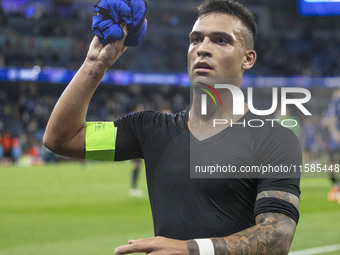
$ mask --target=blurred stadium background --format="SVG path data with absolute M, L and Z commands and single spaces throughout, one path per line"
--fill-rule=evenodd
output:
M 57 99 L 84 59 L 89 43 L 93 36 L 90 29 L 94 0 L 0 0 L 0 255 L 43 254 L 55 255 L 68 254 L 112 254 L 115 247 L 132 239 L 153 235 L 151 214 L 147 196 L 141 198 L 129 197 L 131 162 L 113 163 L 76 162 L 54 155 L 42 146 L 42 138 L 48 118 Z M 254 68 L 248 72 L 244 80 L 244 87 L 255 87 L 256 105 L 265 109 L 271 104 L 271 87 L 295 86 L 308 88 L 312 93 L 312 99 L 307 106 L 314 116 L 306 118 L 294 107 L 290 114 L 300 122 L 300 129 L 297 134 L 305 151 L 304 162 L 329 164 L 329 153 L 328 149 L 329 133 L 321 124 L 340 87 L 340 2 L 335 0 L 315 8 L 309 5 L 324 1 L 271 0 L 239 0 L 256 14 L 258 23 L 258 34 L 256 48 L 258 59 Z M 189 82 L 186 73 L 186 53 L 188 46 L 188 34 L 196 18 L 195 7 L 202 1 L 196 0 L 155 0 L 150 2 L 147 35 L 142 45 L 129 49 L 107 74 L 91 103 L 88 114 L 88 120 L 112 120 L 139 107 L 158 110 L 169 109 L 174 112 L 189 106 L 190 96 Z M 340 254 L 340 203 L 327 201 L 327 197 L 331 184 L 327 178 L 306 178 L 301 181 L 302 194 L 300 211 L 301 216 L 292 247 L 292 254 Z M 139 186 L 147 194 L 145 179 L 141 176 Z M 318 247 L 329 247 L 311 251 L 295 252 Z

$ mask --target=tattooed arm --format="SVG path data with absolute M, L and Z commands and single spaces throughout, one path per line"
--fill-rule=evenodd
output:
M 120 40 L 104 46 L 100 42 L 96 36 L 92 41 L 86 59 L 76 74 L 59 99 L 53 110 L 47 125 L 43 141 L 44 145 L 52 151 L 58 154 L 71 157 L 81 158 L 85 158 L 85 122 L 87 110 L 92 96 L 108 68 L 121 56 L 126 49 L 124 42 L 127 34 L 126 27 L 122 27 L 125 32 L 125 37 Z
M 211 238 L 215 251 L 215 255 L 265 255 L 288 254 L 289 249 L 295 232 L 296 224 L 290 217 L 277 213 L 263 213 L 256 216 L 256 225 L 242 231 L 226 237 L 215 238 Z M 144 252 L 150 255 L 164 254 L 183 255 L 199 255 L 199 248 L 195 240 L 182 241 L 161 237 L 148 238 L 136 240 L 130 240 L 128 245 L 124 245 L 116 248 L 115 253 L 119 255 L 137 252 Z M 299 200 L 296 196 L 286 192 L 276 191 L 265 191 L 258 194 L 257 199 L 268 197 L 272 197 L 284 200 L 291 203 L 298 209 Z
M 256 219 L 256 225 L 250 228 L 224 238 L 211 238 L 215 248 L 215 255 L 240 254 L 238 255 L 245 254 L 249 255 L 252 254 L 269 254 L 273 255 L 278 254 L 288 254 L 293 237 L 295 232 L 296 224 L 294 220 L 287 216 L 279 213 L 265 213 L 257 215 Z M 299 199 L 294 195 L 287 192 L 277 191 L 265 191 L 258 194 L 257 199 L 268 197 L 272 197 L 284 200 L 293 204 L 298 210 L 299 203 Z M 189 243 L 193 241 L 188 241 L 188 247 L 191 250 L 190 255 L 199 254 L 191 247 L 194 245 Z

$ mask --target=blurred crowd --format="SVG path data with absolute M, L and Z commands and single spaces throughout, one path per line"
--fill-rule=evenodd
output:
M 55 85 L 47 84 L 27 83 L 15 84 L 0 84 L 0 163 L 9 163 L 14 162 L 26 164 L 40 164 L 47 161 L 55 161 L 60 159 L 42 146 L 42 140 L 44 132 L 48 119 L 53 108 L 65 85 Z M 188 88 L 162 86 L 154 87 L 143 87 L 136 85 L 112 88 L 107 86 L 99 88 L 88 109 L 87 121 L 104 120 L 112 121 L 123 115 L 134 112 L 136 108 L 140 109 L 150 109 L 162 111 L 166 109 L 175 112 L 187 108 L 189 104 L 190 92 Z
M 0 163 L 7 163 L 16 162 L 24 164 L 40 164 L 44 162 L 61 160 L 42 146 L 42 140 L 47 121 L 53 108 L 65 85 L 36 83 L 15 83 L 7 84 L 0 84 Z M 87 121 L 111 121 L 139 109 L 150 109 L 162 111 L 166 109 L 173 113 L 188 108 L 190 103 L 190 89 L 186 87 L 162 86 L 146 86 L 132 85 L 130 86 L 101 86 L 97 91 L 88 110 Z M 305 154 L 304 161 L 316 161 L 328 156 L 330 136 L 328 128 L 322 124 L 324 117 L 336 114 L 329 113 L 331 105 L 319 105 L 320 112 L 313 111 L 313 117 L 303 117 L 297 108 L 293 108 L 287 116 L 281 116 L 287 119 L 296 119 L 299 124 L 297 128 L 293 130 L 299 138 Z M 260 97 L 266 93 L 257 93 L 259 102 L 268 99 L 268 95 L 262 98 Z M 328 97 L 331 103 L 331 92 Z M 320 104 L 325 100 L 319 100 Z
M 78 69 L 83 61 L 89 44 L 92 38 L 91 25 L 93 1 L 71 1 L 51 0 L 27 1 L 28 5 L 15 4 L 18 0 L 0 1 L 0 67 L 59 67 L 71 69 Z M 258 54 L 257 64 L 246 74 L 251 75 L 280 76 L 303 75 L 318 76 L 330 76 L 339 75 L 340 65 L 340 17 L 302 17 L 298 15 L 295 1 L 239 0 L 247 5 L 257 16 L 259 33 L 255 47 Z M 5 83 L 0 83 L 0 163 L 19 162 L 39 164 L 45 161 L 54 161 L 59 159 L 42 146 L 42 138 L 47 121 L 54 105 L 65 85 L 28 83 Z M 158 0 L 150 2 L 150 11 L 148 15 L 148 32 L 142 44 L 127 50 L 113 68 L 142 72 L 186 72 L 186 55 L 189 44 L 188 35 L 196 17 L 195 7 L 201 0 L 179 1 Z M 170 108 L 172 112 L 188 107 L 190 95 L 189 88 L 161 86 L 155 87 L 132 85 L 124 87 L 108 86 L 100 87 L 91 103 L 88 113 L 88 120 L 112 120 L 137 108 L 161 110 Z M 328 154 L 329 133 L 327 128 L 321 124 L 331 98 L 331 91 L 326 99 L 311 106 L 320 108 L 308 119 L 298 117 L 300 126 L 298 135 L 305 152 L 305 160 L 314 160 Z
M 297 7 L 294 1 L 285 1 L 290 3 L 255 5 L 256 1 L 248 1 L 247 6 L 253 7 L 255 11 L 262 8 L 257 17 L 259 26 L 256 47 L 258 54 L 258 60 L 256 66 L 248 73 L 254 75 L 300 75 L 329 76 L 336 75 L 340 67 L 340 38 L 339 34 L 340 28 L 339 17 L 323 18 L 300 17 L 297 13 Z M 45 66 L 62 67 L 72 69 L 78 69 L 84 58 L 88 46 L 92 38 L 91 25 L 93 3 L 84 1 L 56 1 L 50 9 L 36 8 L 34 12 L 18 10 L 7 13 L 0 9 L 0 66 L 18 66 L 22 67 Z M 189 1 L 185 4 L 178 2 L 150 2 L 151 7 L 148 17 L 148 33 L 142 45 L 129 49 L 113 68 L 135 71 L 156 72 L 186 72 L 186 52 L 188 48 L 188 35 L 196 15 L 194 7 L 199 1 Z M 269 18 L 263 20 L 266 13 Z

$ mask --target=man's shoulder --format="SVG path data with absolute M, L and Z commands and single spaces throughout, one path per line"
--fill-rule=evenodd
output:
M 281 125 L 274 117 L 266 116 L 260 116 L 250 113 L 245 116 L 245 120 L 247 124 L 246 132 L 252 140 L 252 145 L 255 151 L 261 154 L 261 152 L 270 153 L 274 153 L 275 150 L 280 150 L 286 148 L 283 150 L 292 150 L 298 152 L 301 148 L 300 143 L 298 138 L 295 134 L 291 129 Z
M 256 115 L 250 112 L 248 112 L 244 117 L 247 126 L 249 130 L 255 133 L 255 135 L 261 135 L 268 136 L 276 135 L 292 136 L 293 138 L 297 138 L 293 131 L 289 128 L 285 126 L 282 125 L 279 120 L 274 117 L 270 116 L 262 116 Z M 290 123 L 290 125 L 294 124 L 295 123 Z

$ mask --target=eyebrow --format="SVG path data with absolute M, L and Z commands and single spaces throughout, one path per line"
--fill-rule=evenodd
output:
M 235 36 L 227 33 L 226 32 L 222 32 L 216 31 L 218 32 L 214 32 L 208 33 L 209 38 L 210 37 L 223 37 L 227 39 L 227 40 L 234 41 L 236 40 Z M 193 32 L 189 33 L 189 38 L 193 36 L 202 36 L 205 34 L 199 31 L 191 31 Z

